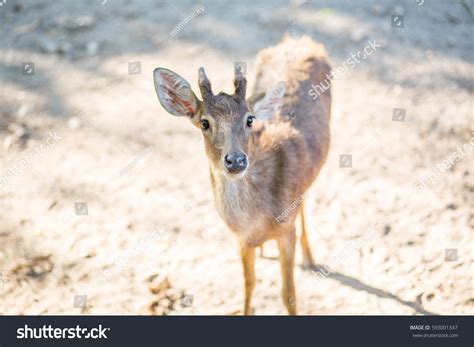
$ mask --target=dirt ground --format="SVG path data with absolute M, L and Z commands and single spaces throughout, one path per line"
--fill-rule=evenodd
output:
M 0 9 L 0 314 L 240 314 L 243 300 L 242 278 L 237 240 L 220 219 L 214 206 L 201 134 L 188 122 L 168 115 L 160 105 L 154 92 L 152 70 L 159 66 L 170 68 L 188 79 L 196 89 L 198 66 L 204 66 L 215 90 L 232 91 L 233 63 L 239 61 L 247 62 L 250 89 L 253 85 L 254 59 L 258 50 L 278 42 L 286 31 L 295 36 L 305 33 L 325 45 L 335 69 L 374 39 L 380 47 L 333 82 L 332 140 L 328 160 L 305 202 L 310 228 L 310 242 L 318 266 L 330 265 L 324 276 L 301 268 L 301 252 L 297 250 L 296 284 L 299 314 L 473 314 L 473 286 L 474 168 L 473 63 L 474 1 L 411 0 L 399 1 L 235 1 L 88 1 L 2 1 Z M 256 314 L 286 314 L 280 295 L 280 276 L 276 245 L 269 243 L 256 263 L 257 285 L 252 299 Z M 351 155 L 350 167 L 341 167 L 340 155 Z

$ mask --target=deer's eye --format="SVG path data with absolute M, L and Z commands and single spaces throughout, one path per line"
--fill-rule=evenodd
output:
M 248 127 L 251 127 L 255 118 L 253 115 L 249 115 L 251 116 L 248 116 L 246 123 Z
M 201 121 L 200 119 L 200 124 L 202 129 L 206 130 L 210 128 L 209 127 L 210 125 L 208 120 L 206 119 L 202 119 Z

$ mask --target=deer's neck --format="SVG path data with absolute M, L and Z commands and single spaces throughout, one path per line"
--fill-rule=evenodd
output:
M 217 208 L 221 216 L 228 225 L 234 229 L 239 229 L 239 225 L 247 223 L 246 218 L 251 215 L 249 212 L 253 210 L 252 203 L 252 182 L 251 167 L 245 176 L 239 179 L 229 179 L 221 171 L 216 169 L 211 165 L 210 171 L 211 179 L 211 183 Z

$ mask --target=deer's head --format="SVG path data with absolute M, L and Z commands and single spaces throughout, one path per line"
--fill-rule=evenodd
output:
M 271 118 L 279 108 L 285 91 L 285 87 L 283 82 L 276 85 L 269 90 L 264 97 L 250 107 L 246 99 L 246 88 L 247 82 L 240 69 L 236 69 L 234 82 L 235 92 L 232 96 L 222 92 L 216 95 L 213 94 L 210 81 L 207 77 L 203 68 L 199 69 L 198 83 L 200 90 L 202 101 L 198 99 L 187 81 L 176 73 L 164 68 L 157 68 L 154 72 L 154 84 L 161 105 L 172 115 L 186 117 L 197 127 L 201 129 L 204 138 L 207 155 L 214 169 L 219 170 L 228 178 L 240 178 L 244 176 L 249 165 L 248 150 L 250 143 L 250 135 L 254 122 Z

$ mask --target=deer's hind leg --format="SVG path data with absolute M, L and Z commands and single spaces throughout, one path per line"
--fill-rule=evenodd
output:
M 309 244 L 307 236 L 306 229 L 304 210 L 304 206 L 303 203 L 300 210 L 301 224 L 301 236 L 300 241 L 302 249 L 303 261 L 303 268 L 306 269 L 312 269 L 315 265 L 315 264 Z

